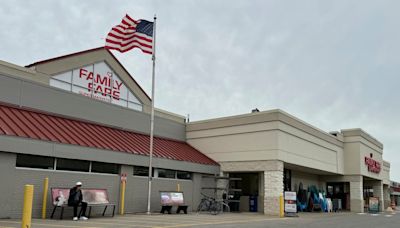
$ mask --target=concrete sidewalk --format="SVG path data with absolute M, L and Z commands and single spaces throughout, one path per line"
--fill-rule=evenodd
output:
M 141 228 L 181 228 L 185 227 L 208 228 L 212 228 L 216 227 L 221 228 L 235 227 L 240 228 L 289 228 L 297 227 L 318 228 L 322 227 L 327 228 L 335 228 L 339 227 L 344 228 L 352 228 L 356 227 L 365 228 L 374 228 L 379 227 L 392 228 L 396 228 L 400 227 L 400 212 L 374 214 L 342 212 L 343 213 L 300 213 L 298 218 L 287 218 L 269 217 L 262 214 L 252 213 L 228 213 L 219 215 L 201 214 L 181 214 L 163 215 L 159 214 L 153 215 L 148 215 L 140 214 L 110 217 L 98 217 L 92 218 L 87 221 L 57 220 L 49 220 L 33 219 L 32 224 L 32 228 Z M 0 221 L 0 228 L 21 228 L 20 220 L 10 220 L 4 219 Z

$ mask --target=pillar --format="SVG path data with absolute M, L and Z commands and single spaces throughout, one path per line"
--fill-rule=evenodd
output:
M 389 207 L 391 206 L 391 202 L 390 193 L 389 185 L 383 185 L 384 203 L 384 208 L 383 208 L 384 210 Z
M 264 171 L 264 214 L 268 215 L 279 216 L 280 210 L 280 203 L 279 198 L 282 193 L 283 195 L 283 163 L 281 162 L 280 161 L 281 165 L 278 165 L 277 170 L 272 170 Z
M 363 189 L 363 180 L 362 176 L 358 176 L 354 178 L 351 179 L 354 179 L 350 181 L 350 208 L 352 212 L 364 212 L 364 208 Z
M 379 199 L 379 210 L 381 213 L 384 209 L 384 198 L 383 189 L 383 185 L 382 181 L 374 181 L 373 184 L 373 191 L 374 197 L 378 197 Z

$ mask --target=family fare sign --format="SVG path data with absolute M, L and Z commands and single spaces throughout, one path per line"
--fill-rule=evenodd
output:
M 123 84 L 120 80 L 113 79 L 113 73 L 111 72 L 107 72 L 103 75 L 89 71 L 83 68 L 79 68 L 79 78 L 86 81 L 87 86 L 86 87 L 90 93 L 91 94 L 84 94 L 82 95 L 91 96 L 92 94 L 91 93 L 93 92 L 93 97 L 96 93 L 96 95 L 100 95 L 104 97 L 106 99 L 111 96 L 114 99 L 118 100 L 120 99 L 121 89 Z M 96 96 L 95 96 L 95 98 L 100 98 Z
M 371 158 L 366 156 L 365 159 L 365 164 L 367 165 L 368 169 L 368 171 L 379 174 L 381 170 L 381 166 L 380 162 L 377 161 Z

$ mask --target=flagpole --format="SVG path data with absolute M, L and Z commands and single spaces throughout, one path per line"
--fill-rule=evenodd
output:
M 156 40 L 156 15 L 154 15 L 153 34 L 152 56 L 152 89 L 151 106 L 151 110 L 150 131 L 150 146 L 149 157 L 148 188 L 147 210 L 147 214 L 151 214 L 151 200 L 152 180 L 152 163 L 153 149 L 154 127 L 154 112 L 155 90 L 155 61 L 156 59 L 155 54 L 156 48 L 155 50 Z

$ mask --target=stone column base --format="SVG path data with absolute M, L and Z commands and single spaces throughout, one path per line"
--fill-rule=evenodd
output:
M 265 215 L 278 216 L 280 215 L 280 206 L 279 197 L 264 197 L 264 213 Z

